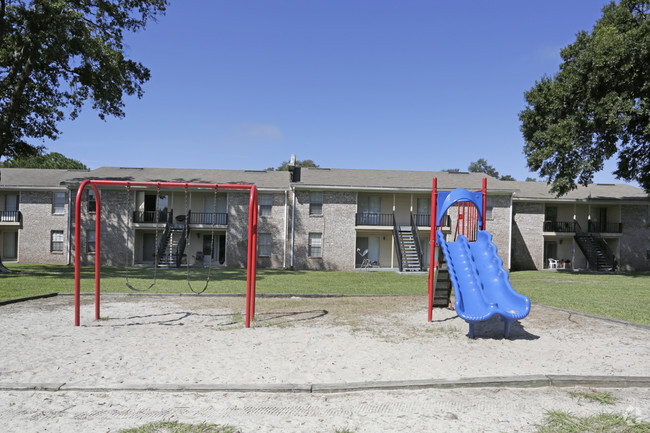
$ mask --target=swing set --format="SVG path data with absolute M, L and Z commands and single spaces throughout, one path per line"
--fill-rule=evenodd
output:
M 210 189 L 214 191 L 214 212 L 211 217 L 211 249 L 214 249 L 214 226 L 216 222 L 216 214 L 217 192 L 221 190 L 250 190 L 249 205 L 248 244 L 247 265 L 246 306 L 245 327 L 250 328 L 250 321 L 254 319 L 255 305 L 257 241 L 258 197 L 256 185 L 237 184 L 162 182 L 147 182 L 100 180 L 85 180 L 79 187 L 76 198 L 75 207 L 75 326 L 80 326 L 80 304 L 81 246 L 80 242 L 81 226 L 81 203 L 84 189 L 89 185 L 93 189 L 96 201 L 95 236 L 95 320 L 100 320 L 100 290 L 101 268 L 100 252 L 101 240 L 101 199 L 98 186 L 126 186 L 127 201 L 131 204 L 129 194 L 131 187 L 157 187 L 155 223 L 156 223 L 155 236 L 154 281 L 147 289 L 138 289 L 129 283 L 127 270 L 126 277 L 126 285 L 129 289 L 140 292 L 146 291 L 152 288 L 157 283 L 156 272 L 159 257 L 161 252 L 158 243 L 159 215 L 158 206 L 161 188 L 183 188 L 185 192 L 185 205 L 186 215 L 183 238 L 187 240 L 189 249 L 189 219 L 191 212 L 187 201 L 188 191 L 192 189 Z M 202 290 L 195 290 L 190 283 L 189 274 L 189 262 L 187 266 L 187 282 L 193 293 L 200 294 L 206 290 L 210 282 L 211 264 L 210 260 L 207 280 L 205 286 Z M 191 207 L 191 191 L 190 196 Z

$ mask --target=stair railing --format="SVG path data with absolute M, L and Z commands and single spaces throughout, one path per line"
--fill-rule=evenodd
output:
M 396 250 L 398 261 L 399 269 L 401 273 L 403 270 L 403 264 L 402 257 L 401 246 L 399 238 L 399 234 L 395 216 L 395 214 L 393 211 L 393 237 L 396 249 Z
M 169 235 L 171 228 L 171 224 L 173 220 L 173 210 L 170 210 L 167 214 L 167 219 L 165 227 L 161 236 L 158 242 L 156 260 L 157 261 L 156 266 L 159 264 L 160 258 L 164 256 L 165 251 L 167 244 Z
M 423 260 L 422 249 L 420 240 L 419 233 L 415 219 L 413 213 L 410 213 L 411 230 L 414 240 L 416 251 L 419 261 L 419 271 L 422 271 L 424 267 Z
M 615 269 L 614 260 L 614 256 L 613 252 L 605 240 L 600 233 L 592 233 L 591 235 L 596 243 L 601 246 L 605 257 L 604 257 L 607 261 L 608 266 L 610 266 L 612 271 L 616 270 Z
M 191 210 L 188 210 L 186 217 L 183 222 L 183 229 L 181 233 L 181 236 L 177 245 L 175 255 L 176 263 L 176 267 L 180 267 L 187 240 L 189 236 L 190 232 L 190 226 L 189 222 L 191 217 Z

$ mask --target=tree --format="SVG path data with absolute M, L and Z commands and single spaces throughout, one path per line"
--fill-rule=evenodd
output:
M 476 161 L 470 163 L 468 167 L 468 171 L 474 173 L 484 173 L 495 178 L 499 178 L 499 174 L 497 170 L 493 166 L 489 165 L 485 159 L 481 158 Z
M 309 159 L 305 160 L 296 160 L 296 167 L 313 167 L 317 168 L 320 166 L 313 162 L 313 160 Z M 268 171 L 288 171 L 289 169 L 289 162 L 291 161 L 285 161 L 281 163 L 281 165 L 275 168 L 271 167 L 266 170 Z
M 59 153 L 54 152 L 50 153 L 42 153 L 37 155 L 27 156 L 19 156 L 15 158 L 7 160 L 0 164 L 0 167 L 7 168 L 31 168 L 54 169 L 88 169 L 88 167 L 81 162 L 77 160 L 66 157 Z
M 124 33 L 144 29 L 148 21 L 165 12 L 168 0 L 0 0 L 0 157 L 17 158 L 37 155 L 43 151 L 44 146 L 28 143 L 29 139 L 55 139 L 61 134 L 56 125 L 68 116 L 72 119 L 77 117 L 83 105 L 89 101 L 102 119 L 107 116 L 124 117 L 124 95 L 143 95 L 142 84 L 150 78 L 150 71 L 140 63 L 128 59 L 124 52 Z M 0 259 L 0 272 L 9 272 Z
M 527 182 L 537 182 L 538 180 L 536 178 L 532 177 L 528 177 L 524 180 Z
M 516 180 L 513 176 L 509 175 L 504 175 L 500 177 L 499 180 L 506 181 L 516 181 Z
M 621 0 L 619 4 L 613 2 L 602 8 L 602 15 L 591 32 L 581 31 L 574 42 L 561 51 L 562 62 L 559 72 L 552 77 L 545 76 L 524 94 L 528 105 L 519 115 L 525 143 L 524 151 L 529 167 L 548 180 L 554 193 L 562 195 L 577 187 L 577 183 L 586 185 L 592 181 L 595 173 L 603 169 L 604 162 L 618 153 L 617 178 L 629 181 L 638 181 L 646 191 L 650 191 L 650 0 Z
M 168 0 L 0 0 L 0 157 L 14 158 L 38 154 L 44 147 L 27 142 L 31 139 L 55 139 L 61 134 L 56 125 L 67 117 L 75 119 L 83 106 L 88 100 L 103 120 L 107 116 L 124 117 L 124 95 L 143 95 L 142 84 L 150 78 L 150 71 L 140 63 L 127 58 L 124 52 L 124 33 L 144 29 L 148 21 L 165 12 Z

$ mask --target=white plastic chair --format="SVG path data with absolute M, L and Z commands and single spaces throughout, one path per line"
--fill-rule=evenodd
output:
M 367 256 L 368 252 L 368 249 L 365 249 L 362 253 L 360 249 L 361 248 L 357 248 L 357 252 L 363 259 L 361 266 L 361 269 L 368 269 L 370 266 L 370 262 Z
M 558 269 L 559 261 L 558 259 L 549 258 L 548 260 L 549 262 L 549 269 Z

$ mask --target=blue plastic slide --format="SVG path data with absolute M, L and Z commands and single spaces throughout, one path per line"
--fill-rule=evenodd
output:
M 496 314 L 500 315 L 505 324 L 504 329 L 504 338 L 508 338 L 511 322 L 524 318 L 530 313 L 530 301 L 527 297 L 517 293 L 509 283 L 509 277 L 503 266 L 503 262 L 497 253 L 497 247 L 492 241 L 492 235 L 486 231 L 479 230 L 477 234 L 477 241 L 470 243 L 465 236 L 459 235 L 456 242 L 446 242 L 441 231 L 437 231 L 437 242 L 441 247 L 445 256 L 450 276 L 456 294 L 455 307 L 459 316 L 469 323 L 469 337 L 474 339 L 474 323 L 486 320 Z

